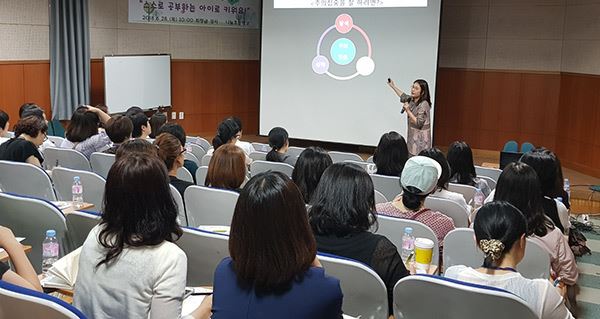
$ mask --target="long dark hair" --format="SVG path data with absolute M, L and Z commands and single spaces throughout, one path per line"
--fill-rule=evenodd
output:
M 289 137 L 288 133 L 284 128 L 280 127 L 274 127 L 269 131 L 268 138 L 269 145 L 272 149 L 267 153 L 266 158 L 267 161 L 278 162 L 283 162 L 283 159 L 281 155 L 278 151 L 285 146 L 288 141 L 288 137 Z
M 552 223 L 548 222 L 545 216 L 542 204 L 542 194 L 539 181 L 536 172 L 529 165 L 519 162 L 514 162 L 505 167 L 498 180 L 494 197 L 494 201 L 507 201 L 519 209 L 525 216 L 527 220 L 528 230 L 528 235 L 536 235 L 541 237 L 547 235 L 547 228 L 553 228 Z
M 421 87 L 421 92 L 418 103 L 420 103 L 426 100 L 431 107 L 431 101 L 429 87 L 427 81 L 426 81 L 422 79 L 418 79 L 413 82 L 417 84 Z
M 391 131 L 382 135 L 373 155 L 373 161 L 376 165 L 377 169 L 377 174 L 389 176 L 400 176 L 405 164 L 409 157 L 408 149 L 404 137 L 395 131 Z
M 98 115 L 92 112 L 88 111 L 87 107 L 81 106 L 76 109 L 71 118 L 70 123 L 66 131 L 65 137 L 70 141 L 74 143 L 81 142 L 85 140 L 94 135 L 98 134 L 98 130 L 100 121 Z
M 419 155 L 431 158 L 438 162 L 442 168 L 442 172 L 438 180 L 437 189 L 448 189 L 449 179 L 450 179 L 451 171 L 450 166 L 443 153 L 441 150 L 435 147 L 433 147 L 428 149 L 422 150 Z
M 213 148 L 215 150 L 222 145 L 229 143 L 240 131 L 240 129 L 238 125 L 233 119 L 229 118 L 222 121 L 217 128 L 217 132 L 215 136 L 212 141 Z
M 525 217 L 519 209 L 505 201 L 495 201 L 486 204 L 480 208 L 475 218 L 473 226 L 477 243 L 484 252 L 486 256 L 483 263 L 483 267 L 492 268 L 499 265 L 506 252 L 510 251 L 516 242 L 519 241 L 523 234 L 527 234 L 527 223 Z M 497 247 L 486 247 L 486 243 L 481 241 L 489 241 L 492 240 L 497 240 L 501 242 L 503 246 Z
M 527 164 L 533 168 L 537 174 L 540 182 L 543 195 L 551 197 L 556 192 L 556 188 L 559 171 L 558 161 L 556 155 L 552 152 L 544 148 L 537 148 L 527 153 L 523 154 L 520 161 Z
M 305 205 L 298 189 L 288 177 L 279 172 L 266 172 L 254 176 L 247 184 L 241 192 L 236 205 L 231 226 L 231 233 L 229 241 L 229 250 L 235 272 L 239 281 L 247 288 L 255 287 L 258 293 L 270 293 L 287 289 L 294 279 L 301 279 L 312 263 L 316 255 L 316 243 L 308 222 Z
M 139 154 L 132 154 L 116 161 L 112 166 L 107 176 L 101 221 L 102 229 L 99 234 L 98 241 L 107 251 L 105 257 L 96 265 L 109 264 L 119 256 L 125 247 L 155 246 L 165 241 L 175 241 L 182 235 L 182 231 L 177 222 L 178 208 L 170 192 L 168 172 L 164 164 L 157 156 L 147 156 Z
M 162 126 L 167 122 L 167 118 L 166 114 L 161 112 L 157 112 L 151 116 L 150 120 L 149 120 L 151 128 L 151 132 L 149 135 L 150 138 L 155 138 L 159 135 L 160 135 L 159 131 Z
M 354 164 L 348 163 L 335 163 L 325 170 L 310 202 L 309 220 L 315 235 L 335 235 L 340 237 L 369 230 L 376 221 L 374 194 L 374 187 L 371 179 L 365 170 Z
M 468 144 L 462 141 L 456 141 L 450 145 L 447 156 L 447 160 L 450 166 L 452 174 L 451 177 L 456 179 L 457 183 L 467 185 L 475 186 L 476 171 L 475 170 L 472 151 Z
M 292 179 L 300 190 L 306 203 L 309 203 L 324 171 L 333 164 L 331 157 L 325 150 L 319 147 L 308 147 L 300 153 L 292 174 Z

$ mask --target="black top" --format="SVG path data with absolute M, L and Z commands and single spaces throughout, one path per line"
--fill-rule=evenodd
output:
M 170 178 L 170 184 L 174 186 L 178 191 L 181 195 L 183 199 L 184 197 L 184 193 L 186 188 L 195 184 L 193 183 L 179 179 L 175 176 L 169 176 Z
M 2 262 L 0 262 L 0 278 L 1 280 L 3 276 L 9 269 L 10 271 L 10 268 L 6 263 Z
M 5 142 L 0 145 L 0 160 L 5 160 L 25 163 L 27 159 L 31 156 L 36 157 L 41 164 L 43 162 L 43 158 L 39 152 L 37 148 L 33 143 L 21 138 L 15 137 Z
M 198 182 L 196 180 L 196 172 L 198 168 L 198 165 L 193 161 L 185 159 L 184 162 L 184 168 L 186 168 L 191 174 L 194 180 L 194 182 Z M 203 184 L 205 182 L 203 181 L 199 184 Z
M 402 278 L 410 274 L 406 268 L 399 254 L 396 246 L 390 241 L 386 237 L 365 231 L 360 233 L 352 234 L 345 237 L 315 235 L 318 251 L 332 254 L 356 260 L 370 266 L 378 274 L 385 284 L 388 292 L 388 298 L 389 314 L 392 315 L 393 295 L 393 289 L 396 283 Z

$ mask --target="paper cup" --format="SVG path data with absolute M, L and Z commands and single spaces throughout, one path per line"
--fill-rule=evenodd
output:
M 415 265 L 417 272 L 427 272 L 432 261 L 434 243 L 432 240 L 425 238 L 416 238 L 414 243 L 415 247 Z

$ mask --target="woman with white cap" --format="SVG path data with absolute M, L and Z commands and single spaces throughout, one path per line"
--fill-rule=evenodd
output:
M 414 156 L 407 161 L 402 172 L 400 182 L 403 189 L 403 193 L 390 202 L 377 204 L 376 209 L 379 214 L 394 217 L 413 220 L 420 222 L 430 227 L 434 232 L 439 242 L 441 248 L 443 244 L 443 240 L 447 233 L 454 229 L 455 227 L 452 219 L 440 212 L 434 211 L 425 207 L 424 204 L 427 197 L 436 190 L 438 178 L 441 176 L 442 169 L 438 162 L 430 158 L 422 156 Z

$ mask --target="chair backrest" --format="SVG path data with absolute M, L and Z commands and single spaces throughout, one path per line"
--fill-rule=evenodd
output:
M 255 142 L 253 142 L 251 143 L 255 150 L 259 152 L 269 152 L 271 148 L 270 148 L 268 144 L 261 143 Z
M 502 172 L 502 170 L 496 168 L 492 168 L 479 166 L 475 166 L 475 168 L 477 176 L 485 176 L 489 177 L 495 181 L 497 182 L 499 177 Z
M 414 275 L 402 278 L 394 287 L 394 312 L 395 318 L 425 319 L 435 318 L 454 319 L 477 319 L 481 318 L 492 319 L 510 318 L 533 319 L 538 318 L 522 299 L 512 293 L 496 288 L 472 284 L 441 277 L 425 275 Z
M 178 209 L 178 220 L 180 224 L 184 226 L 188 226 L 188 219 L 186 214 L 184 202 L 182 197 L 178 190 L 173 185 L 169 184 L 171 193 L 177 205 Z
M 198 160 L 197 164 L 200 165 L 200 161 L 205 154 L 206 156 L 206 150 L 202 148 L 199 144 L 193 143 L 188 143 L 187 148 L 188 146 L 188 151 L 192 153 L 196 158 Z
M 93 152 L 90 157 L 90 161 L 91 167 L 93 172 L 99 175 L 104 178 L 107 178 L 108 173 L 115 161 L 115 154 L 110 154 L 99 152 Z
M 297 158 L 304 150 L 306 148 L 290 146 L 287 151 L 286 154 L 293 158 Z M 270 151 L 270 146 L 268 150 Z
M 80 152 L 73 149 L 62 148 L 56 147 L 49 147 L 44 150 L 44 165 L 46 169 L 50 170 L 57 166 L 69 168 L 77 170 L 82 170 L 91 171 L 90 161 Z
M 467 228 L 457 228 L 448 233 L 444 240 L 444 252 L 443 256 L 444 262 L 444 267 L 447 268 L 456 265 L 463 265 L 475 268 L 480 267 L 484 259 L 484 255 L 477 247 L 475 240 L 475 235 L 473 229 Z M 549 255 L 545 250 L 532 240 L 527 239 L 527 243 L 524 257 L 517 269 L 524 277 L 532 279 L 539 278 L 548 279 L 550 274 L 550 262 Z
M 250 164 L 250 168 L 251 176 L 256 176 L 257 174 L 269 171 L 276 171 L 281 172 L 285 174 L 291 178 L 293 171 L 294 167 L 286 163 L 277 162 L 263 161 L 257 160 L 259 161 L 254 161 Z
M 508 141 L 507 141 L 504 146 L 502 151 L 507 152 L 518 152 L 518 144 L 516 141 L 512 140 Z
M 71 251 L 72 247 L 69 240 L 65 216 L 60 209 L 48 201 L 7 193 L 0 193 L 0 207 L 2 207 L 2 214 L 0 214 L 0 224 L 11 229 L 13 233 L 20 237 L 26 237 L 22 243 L 32 246 L 32 251 L 27 255 L 37 273 L 41 273 L 42 242 L 45 238 L 46 230 L 52 229 L 56 230 L 56 235 L 60 245 L 60 255 L 62 256 Z
M 375 190 L 381 192 L 387 199 L 391 201 L 398 195 L 402 193 L 402 188 L 400 184 L 400 178 L 393 176 L 388 176 L 376 174 L 369 174 L 373 182 Z
M 56 200 L 56 197 L 51 180 L 47 173 L 39 167 L 32 164 L 8 161 L 0 161 L 0 190 L 7 192 L 41 198 L 52 201 Z
M 187 286 L 213 286 L 214 273 L 216 268 L 222 259 L 229 256 L 228 239 L 227 235 L 209 232 L 189 227 L 184 227 L 182 237 L 175 243 L 186 253 L 188 262 L 187 271 Z
M 204 186 L 208 172 L 208 166 L 200 166 L 196 171 L 196 184 L 200 186 Z
M 377 204 L 381 203 L 385 203 L 388 202 L 387 198 L 380 192 L 376 190 L 374 190 L 375 202 Z
M 462 194 L 468 204 L 472 203 L 476 190 L 477 189 L 473 186 L 454 183 L 449 183 L 448 190 L 454 192 Z
M 210 161 L 212 157 L 212 154 L 207 154 L 203 156 L 201 160 L 201 165 L 199 166 L 209 166 Z
M 347 160 L 342 161 L 346 163 L 351 163 L 356 165 L 360 167 L 370 174 L 374 174 L 377 170 L 375 164 L 366 162 L 365 161 L 361 161 Z
M 106 180 L 94 172 L 76 170 L 60 167 L 55 167 L 52 171 L 52 178 L 59 200 L 66 201 L 72 201 L 72 193 L 73 179 L 75 176 L 79 176 L 83 187 L 83 198 L 84 202 L 93 204 L 95 206 L 89 210 L 99 212 L 101 212 L 105 186 Z
M 187 161 L 188 160 L 192 161 L 197 164 L 196 165 L 200 166 L 201 161 L 192 153 L 190 152 L 185 151 L 187 152 L 184 152 L 184 157 Z
M 374 163 L 374 162 L 373 160 L 374 156 L 369 156 L 366 161 L 366 162 L 370 163 Z
M 79 310 L 67 303 L 57 298 L 44 293 L 17 286 L 0 280 L 0 318 L 34 318 L 57 319 L 86 319 L 85 315 Z
M 342 162 L 349 160 L 359 162 L 364 162 L 364 160 L 358 154 L 347 152 L 329 151 L 328 153 L 332 159 L 334 164 L 335 163 Z
M 412 227 L 413 231 L 413 236 L 416 238 L 426 238 L 432 240 L 434 244 L 432 259 L 432 265 L 439 265 L 439 243 L 437 237 L 431 228 L 424 224 L 417 221 L 381 215 L 377 215 L 378 227 L 375 233 L 385 236 L 395 245 L 400 253 L 402 246 L 402 238 L 405 227 Z
M 318 258 L 325 270 L 326 274 L 334 277 L 340 280 L 341 289 L 344 297 L 342 308 L 344 314 L 361 318 L 375 318 L 388 319 L 388 303 L 387 290 L 384 283 L 375 271 L 363 263 L 347 258 L 319 252 Z
M 48 139 L 52 142 L 57 146 L 59 146 L 63 143 L 65 139 L 64 137 L 48 135 Z
M 192 174 L 184 167 L 182 167 L 177 170 L 177 172 L 176 177 L 181 180 L 187 181 L 193 183 L 194 183 L 194 180 Z
M 532 143 L 528 142 L 525 142 L 521 144 L 521 148 L 520 152 L 522 153 L 526 153 L 529 152 L 535 148 L 535 147 Z
M 266 157 L 267 153 L 266 152 L 262 152 L 256 151 L 255 152 L 251 152 L 248 156 L 254 161 L 258 160 L 265 161 L 266 161 Z
M 490 189 L 490 190 L 494 190 L 496 186 L 497 182 L 493 179 L 491 177 L 485 176 L 477 176 L 478 178 L 486 181 Z
M 240 195 L 236 192 L 200 186 L 189 186 L 186 190 L 184 196 L 189 225 L 193 227 L 201 225 L 219 225 L 230 226 L 237 200 Z
M 211 147 L 212 149 L 212 145 L 205 139 L 201 137 L 197 137 L 187 136 L 186 141 L 187 142 L 193 143 L 198 145 L 202 147 L 206 153 Z
M 73 211 L 65 216 L 68 229 L 69 229 L 68 235 L 74 249 L 81 247 L 87 238 L 90 231 L 99 223 L 101 218 L 100 215 L 94 212 L 82 211 Z
M 469 227 L 469 212 L 461 205 L 451 200 L 443 198 L 428 196 L 425 201 L 425 207 L 435 211 L 438 211 L 449 217 L 453 220 L 455 227 Z

